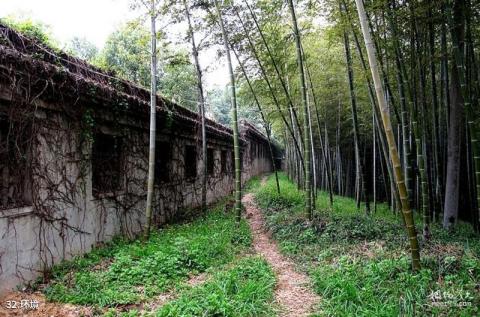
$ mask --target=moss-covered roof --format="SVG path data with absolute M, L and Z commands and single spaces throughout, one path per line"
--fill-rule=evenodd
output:
M 68 103 L 70 108 L 79 105 L 105 107 L 114 106 L 134 115 L 145 115 L 149 114 L 150 91 L 131 82 L 116 77 L 114 73 L 105 71 L 78 58 L 69 55 L 62 51 L 53 50 L 36 40 L 25 36 L 5 25 L 0 24 L 0 84 L 8 87 L 23 99 L 24 103 L 31 104 L 38 99 L 54 103 Z M 168 115 L 186 124 L 199 125 L 199 117 L 197 113 L 183 107 L 157 94 L 157 111 L 159 116 Z M 212 120 L 206 119 L 208 133 L 230 138 L 233 134 L 231 129 Z

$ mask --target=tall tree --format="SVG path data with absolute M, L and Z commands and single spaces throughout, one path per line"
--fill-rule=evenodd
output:
M 386 135 L 395 177 L 400 198 L 403 216 L 410 242 L 410 247 L 412 266 L 413 270 L 419 270 L 421 266 L 420 261 L 420 255 L 416 229 L 414 223 L 413 214 L 409 204 L 408 197 L 401 165 L 396 144 L 390 117 L 390 113 L 385 98 L 385 94 L 378 67 L 377 61 L 376 50 L 370 33 L 371 31 L 367 21 L 367 17 L 364 7 L 363 0 L 355 0 L 368 57 L 373 80 L 375 85 L 375 89 L 379 108 L 381 113 L 381 117 Z
M 271 134 L 271 130 L 270 125 L 267 119 L 263 109 L 251 82 L 246 70 L 238 54 L 232 45 L 232 49 L 241 69 L 254 100 L 258 110 L 260 113 L 263 125 L 266 133 L 271 161 L 271 162 L 275 177 L 277 190 L 277 193 L 280 194 L 280 186 L 277 169 L 275 162 L 274 151 L 273 153 Z
M 156 28 L 156 19 L 158 15 L 157 4 L 157 0 L 150 0 L 150 6 L 149 10 L 151 29 L 151 70 L 150 77 L 151 75 L 150 96 L 150 130 L 149 153 L 149 162 L 147 186 L 146 216 L 147 221 L 145 229 L 145 238 L 148 238 L 150 233 L 152 220 L 152 206 L 154 186 L 155 164 L 156 128 L 156 104 L 157 99 L 156 90 L 157 86 L 156 75 L 157 69 Z
M 312 209 L 311 184 L 311 162 L 310 157 L 311 153 L 310 142 L 310 129 L 311 129 L 309 117 L 306 82 L 305 76 L 304 63 L 302 53 L 302 48 L 300 34 L 298 27 L 293 0 L 288 0 L 288 3 L 291 15 L 296 47 L 297 57 L 297 64 L 299 69 L 300 81 L 300 86 L 302 98 L 303 112 L 304 153 L 305 187 L 305 212 L 311 220 L 313 216 Z
M 198 56 L 199 54 L 195 39 L 188 2 L 188 0 L 183 0 L 188 27 L 188 34 L 191 40 L 192 50 L 192 54 L 194 58 L 195 67 L 197 75 L 198 103 L 198 110 L 201 121 L 202 165 L 202 171 L 201 178 L 202 186 L 201 190 L 202 202 L 202 211 L 205 212 L 207 203 L 207 165 L 208 167 L 207 159 L 207 142 L 206 138 L 205 115 L 205 102 L 202 77 L 202 72 Z
M 67 51 L 80 58 L 86 61 L 91 62 L 97 57 L 98 52 L 98 48 L 84 37 L 73 37 L 67 45 Z
M 241 212 L 242 208 L 241 203 L 241 168 L 239 136 L 238 121 L 237 106 L 235 82 L 235 75 L 234 75 L 230 52 L 228 36 L 224 24 L 221 9 L 218 0 L 214 0 L 218 19 L 222 34 L 223 42 L 230 76 L 232 116 L 232 121 L 234 148 L 235 172 L 235 205 L 234 207 L 238 223 L 241 219 Z
M 325 171 L 329 193 L 329 199 L 330 207 L 334 206 L 333 205 L 333 183 L 331 173 L 332 175 L 330 163 L 327 157 L 328 156 L 326 147 L 325 147 L 321 131 L 322 129 L 320 121 L 320 116 L 318 110 L 318 104 L 315 92 L 313 85 L 312 79 L 308 65 L 306 60 L 305 65 L 306 73 L 308 78 L 308 82 L 311 88 L 311 92 L 313 101 L 313 107 L 315 111 L 315 115 L 317 124 L 318 134 L 322 157 L 323 159 L 323 164 L 325 168 Z M 327 132 L 325 128 L 325 138 L 327 141 Z M 325 127 L 326 129 L 326 120 L 324 120 Z
M 274 68 L 277 78 L 280 82 L 283 90 L 287 99 L 291 116 L 295 119 L 294 121 L 299 129 L 300 128 L 298 119 L 293 102 L 286 84 L 283 78 L 273 54 L 262 30 L 260 26 L 255 13 L 252 9 L 248 2 L 244 2 L 248 8 L 257 30 L 264 45 L 267 53 Z M 298 155 L 302 164 L 302 168 L 304 168 L 304 162 L 305 158 L 303 157 L 301 149 L 302 147 L 302 139 L 300 136 L 300 142 L 296 142 L 297 138 L 294 133 L 295 127 L 292 120 L 292 129 L 288 129 L 290 133 L 291 131 L 293 140 L 295 141 L 294 144 L 298 152 Z M 288 123 L 286 123 L 286 127 L 289 127 Z M 261 60 L 257 58 L 258 62 Z
M 273 88 L 264 66 L 258 54 L 249 32 L 243 20 L 236 7 L 233 7 L 237 17 L 243 30 L 249 44 L 249 46 L 253 56 L 257 62 L 261 72 L 263 78 L 268 86 L 268 90 L 280 115 L 285 126 L 293 140 L 295 147 L 300 155 L 300 159 L 303 163 L 303 157 L 301 154 L 300 145 L 295 135 L 294 131 L 294 127 L 289 124 L 280 106 L 280 103 Z M 267 49 L 267 53 L 269 51 L 269 47 L 264 38 L 263 41 Z M 263 34 L 258 24 L 256 24 L 259 31 L 262 36 Z M 251 11 L 253 18 L 256 23 L 256 18 L 254 15 L 253 11 Z
M 460 183 L 461 143 L 463 131 L 463 122 L 464 100 L 461 89 L 461 81 L 459 71 L 459 67 L 464 67 L 461 57 L 459 63 L 453 62 L 451 70 L 450 91 L 450 100 L 447 155 L 446 186 L 443 224 L 444 228 L 451 229 L 456 223 L 458 216 Z M 455 0 L 453 10 L 453 21 L 450 19 L 452 37 L 455 45 L 460 45 L 454 53 L 454 58 L 456 53 L 460 55 L 463 49 L 464 31 L 464 8 L 465 2 L 462 0 Z M 451 8 L 447 8 L 449 9 L 447 14 L 451 14 Z
M 364 170 L 361 155 L 360 157 L 359 139 L 359 135 L 358 120 L 356 99 L 353 76 L 353 70 L 350 51 L 350 44 L 347 32 L 344 30 L 344 39 L 345 57 L 346 61 L 348 78 L 351 101 L 351 107 L 353 128 L 355 153 L 356 171 L 356 178 L 357 182 L 361 187 L 361 191 L 365 200 L 366 204 L 366 210 L 367 214 L 370 213 L 370 206 L 368 194 L 368 191 L 366 187 L 365 182 Z M 357 208 L 361 207 L 360 206 L 360 199 L 357 200 Z

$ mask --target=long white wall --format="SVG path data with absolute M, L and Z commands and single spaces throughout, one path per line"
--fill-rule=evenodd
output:
M 123 140 L 123 158 L 122 189 L 117 192 L 94 198 L 92 190 L 91 142 L 85 140 L 85 136 L 77 123 L 68 120 L 61 114 L 44 113 L 39 109 L 36 114 L 38 120 L 33 147 L 33 202 L 31 206 L 8 210 L 0 210 L 0 297 L 18 285 L 33 280 L 54 264 L 85 253 L 118 235 L 133 237 L 141 231 L 144 221 L 146 174 L 147 169 L 148 131 L 126 127 L 120 128 Z M 186 208 L 200 206 L 201 185 L 199 176 L 191 182 L 184 179 L 184 146 L 199 144 L 192 136 L 183 134 L 179 131 L 164 131 L 159 134 L 159 139 L 172 145 L 171 171 L 174 175 L 171 181 L 156 187 L 155 204 L 155 220 L 158 225 L 170 221 Z M 231 165 L 232 141 L 210 138 L 209 147 L 214 149 L 215 166 L 213 174 L 208 177 L 208 187 L 207 200 L 211 203 L 230 194 L 233 188 Z M 256 157 L 250 150 L 253 141 L 266 149 L 266 144 L 247 139 L 243 149 L 244 154 L 242 179 L 246 181 L 253 176 L 270 171 L 272 167 L 269 156 Z M 221 151 L 226 151 L 227 173 L 221 171 Z M 105 126 L 101 130 L 118 133 L 113 127 Z M 200 175 L 201 159 L 196 166 Z

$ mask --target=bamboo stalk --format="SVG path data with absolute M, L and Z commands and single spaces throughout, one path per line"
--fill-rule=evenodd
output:
M 241 170 L 239 134 L 236 95 L 235 80 L 230 53 L 228 36 L 225 28 L 221 11 L 218 0 L 215 0 L 215 5 L 220 26 L 222 33 L 224 47 L 226 55 L 230 79 L 231 100 L 232 112 L 232 123 L 234 147 L 235 173 L 235 210 L 237 223 L 239 223 L 241 219 L 242 206 L 241 201 Z
M 149 147 L 149 164 L 148 171 L 147 190 L 146 213 L 146 219 L 147 221 L 144 233 L 145 239 L 148 239 L 150 233 L 152 220 L 152 205 L 154 185 L 155 163 L 156 132 L 156 89 L 157 85 L 156 76 L 157 65 L 156 44 L 156 16 L 157 18 L 155 0 L 151 0 L 150 16 L 151 20 L 151 76 L 150 99 L 150 124 Z
M 372 40 L 363 3 L 363 0 L 356 0 L 356 4 L 362 31 L 364 38 L 373 79 L 379 108 L 381 112 L 381 116 L 388 144 L 396 182 L 400 196 L 402 211 L 406 227 L 410 242 L 410 246 L 412 265 L 413 270 L 419 270 L 421 266 L 420 261 L 420 255 L 416 229 L 414 223 L 413 214 L 409 204 L 408 197 L 400 161 L 391 123 L 389 110 L 386 103 L 384 89 L 381 81 L 377 63 L 376 51 Z
M 261 117 L 265 130 L 269 147 L 269 151 L 272 163 L 272 167 L 274 171 L 276 181 L 277 191 L 280 195 L 280 187 L 277 169 L 275 165 L 275 161 L 272 146 L 271 138 L 271 134 L 266 117 L 258 99 L 248 75 L 247 74 L 244 66 L 239 57 L 237 52 L 232 45 L 232 50 L 237 60 L 251 92 L 254 98 L 255 103 L 260 113 Z
M 305 176 L 305 212 L 311 220 L 313 216 L 312 211 L 311 191 L 310 174 L 311 165 L 310 167 L 310 133 L 309 118 L 307 98 L 307 92 L 304 68 L 301 45 L 300 33 L 299 33 L 295 11 L 292 0 L 288 0 L 289 7 L 291 15 L 295 39 L 297 55 L 297 60 L 299 71 L 303 109 L 304 133 L 304 154 Z
M 188 5 L 186 0 L 182 0 L 185 8 L 185 12 L 188 24 L 188 32 L 191 39 L 192 50 L 192 54 L 194 58 L 195 67 L 197 75 L 198 104 L 198 110 L 201 121 L 201 127 L 202 145 L 202 160 L 203 164 L 202 168 L 201 181 L 202 185 L 201 192 L 201 201 L 202 211 L 206 213 L 207 199 L 206 197 L 207 193 L 207 166 L 208 162 L 207 153 L 206 126 L 205 128 L 205 101 L 203 87 L 202 77 L 202 73 L 198 56 L 198 51 L 195 39 Z

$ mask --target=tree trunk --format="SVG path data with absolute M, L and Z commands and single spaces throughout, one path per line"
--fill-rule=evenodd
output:
M 452 229 L 456 223 L 458 217 L 461 155 L 460 156 L 461 147 L 460 147 L 463 131 L 463 112 L 465 107 L 468 112 L 468 118 L 470 130 L 472 134 L 471 145 L 475 160 L 477 143 L 473 119 L 473 114 L 465 86 L 465 68 L 464 55 L 465 17 L 465 0 L 456 0 L 453 6 L 453 19 L 451 12 L 447 12 L 450 21 L 452 38 L 454 60 L 451 71 L 450 90 L 450 107 L 449 124 L 447 162 L 446 183 L 445 201 L 443 225 L 445 229 Z M 480 171 L 476 168 L 476 172 Z
M 458 17 L 458 23 L 452 24 L 459 28 L 459 31 L 453 30 L 452 37 L 455 64 L 458 72 L 458 78 L 460 85 L 460 91 L 462 95 L 464 108 L 467 110 L 467 123 L 470 134 L 469 145 L 470 146 L 473 158 L 473 169 L 475 173 L 476 193 L 476 208 L 480 208 L 480 124 L 477 113 L 473 107 L 470 87 L 479 82 L 467 82 L 466 69 L 467 66 L 476 67 L 476 64 L 468 65 L 468 58 L 464 58 L 463 54 L 464 32 L 465 21 L 469 27 L 470 11 L 470 6 L 468 1 L 460 0 L 455 3 L 455 10 L 453 16 Z M 480 215 L 480 210 L 476 210 L 477 214 Z M 475 104 L 477 104 L 479 100 L 474 100 Z M 468 48 L 470 45 L 466 44 L 468 54 Z
M 369 214 L 370 212 L 370 207 L 368 193 L 365 183 L 364 170 L 360 154 L 359 143 L 359 132 L 357 114 L 357 109 L 355 91 L 353 77 L 353 71 L 350 52 L 350 46 L 347 32 L 344 32 L 344 46 L 347 69 L 348 78 L 351 101 L 351 107 L 353 128 L 355 153 L 356 161 L 356 179 L 358 184 L 361 188 L 366 205 L 366 213 Z M 360 206 L 360 198 L 357 204 L 357 210 Z
M 371 80 L 367 73 L 368 71 L 366 63 L 358 37 L 352 24 L 351 26 L 354 41 L 359 57 L 361 64 L 365 74 L 365 78 L 367 85 L 368 94 L 372 107 L 372 111 L 374 114 L 374 119 L 378 134 L 380 143 L 380 147 L 382 151 L 384 161 L 386 165 L 386 169 L 388 173 L 390 183 L 390 187 L 393 188 L 392 194 L 396 202 L 400 200 L 398 190 L 396 190 L 395 178 L 392 166 L 389 159 L 388 150 L 385 133 L 384 132 L 379 121 L 381 116 L 376 103 L 375 94 L 373 90 Z M 391 201 L 394 202 L 393 198 Z M 392 202 L 392 206 L 394 205 Z
M 443 226 L 447 229 L 452 229 L 458 219 L 459 192 L 460 184 L 460 145 L 462 137 L 463 126 L 462 122 L 463 110 L 463 100 L 460 91 L 458 77 L 458 73 L 455 66 L 452 66 L 451 72 L 450 89 L 450 111 L 449 126 L 447 144 L 447 159 L 446 182 L 446 186 L 444 212 Z
M 390 152 L 390 157 L 393 167 L 396 181 L 401 202 L 403 215 L 410 242 L 410 247 L 412 262 L 412 269 L 419 270 L 421 266 L 420 261 L 420 255 L 416 230 L 414 223 L 413 214 L 409 205 L 407 193 L 397 148 L 393 133 L 389 110 L 386 103 L 385 95 L 378 68 L 377 63 L 376 51 L 372 40 L 363 3 L 363 0 L 356 0 L 356 4 L 362 30 L 365 42 L 366 48 L 376 92 L 378 104 L 381 112 L 381 118 L 383 123 Z
M 304 132 L 304 154 L 305 176 L 305 212 L 311 221 L 313 216 L 312 211 L 311 191 L 310 176 L 310 139 L 308 106 L 307 101 L 307 93 L 303 61 L 300 36 L 299 32 L 294 8 L 292 0 L 288 0 L 292 21 L 295 38 L 297 57 L 297 62 L 299 70 L 303 110 Z
M 259 25 L 255 14 L 246 0 L 245 2 L 250 12 L 256 27 L 260 35 L 262 41 L 267 51 L 268 56 L 269 56 L 276 73 L 277 77 L 280 82 L 288 102 L 288 104 L 293 115 L 298 128 L 300 131 L 300 136 L 302 133 L 300 125 L 296 111 L 286 84 L 282 77 L 277 64 L 275 60 L 268 44 L 265 38 L 262 30 Z M 304 141 L 301 139 L 300 137 L 300 141 Z M 302 164 L 305 166 L 305 163 Z
M 151 0 L 151 10 L 150 14 L 151 20 L 151 80 L 150 95 L 151 99 L 150 104 L 150 126 L 149 149 L 149 164 L 148 173 L 147 190 L 146 213 L 146 221 L 147 221 L 144 234 L 146 240 L 148 238 L 150 233 L 152 220 L 152 203 L 154 191 L 155 158 L 156 136 L 156 89 L 157 85 L 156 78 L 157 61 L 156 50 L 156 12 L 155 0 Z
M 443 186 L 442 161 L 439 131 L 440 126 L 439 121 L 439 108 L 437 88 L 435 57 L 435 30 L 433 22 L 432 6 L 434 5 L 434 1 L 430 0 L 429 3 L 430 7 L 428 13 L 429 22 L 428 26 L 429 30 L 430 66 L 431 84 L 433 107 L 433 126 L 434 148 L 435 182 L 435 206 L 434 210 L 442 211 L 443 207 L 441 202 L 443 202 Z
M 243 74 L 246 80 L 250 90 L 254 98 L 256 106 L 260 113 L 261 117 L 265 130 L 269 147 L 269 151 L 272 164 L 272 168 L 274 172 L 276 181 L 277 191 L 280 195 L 280 188 L 277 170 L 275 163 L 274 153 L 273 152 L 271 138 L 271 133 L 268 122 L 255 92 L 249 78 L 247 74 L 244 66 L 239 57 L 237 52 L 232 45 L 232 49 L 239 64 Z
M 278 112 L 280 115 L 287 129 L 293 140 L 295 147 L 298 152 L 303 167 L 303 158 L 300 147 L 301 146 L 297 140 L 294 132 L 293 123 L 291 127 L 280 107 L 280 104 L 278 100 L 275 92 L 271 84 L 265 69 L 259 57 L 259 56 L 247 29 L 238 11 L 234 5 L 234 10 L 237 16 L 244 31 L 246 37 L 249 43 L 252 53 L 258 64 L 261 72 L 264 79 L 267 84 L 268 88 Z M 255 22 L 257 21 L 252 10 L 251 13 Z M 258 25 L 256 26 L 261 33 L 261 31 Z M 267 45 L 265 40 L 263 44 Z
M 411 177 L 412 173 L 410 150 L 410 142 L 409 144 L 410 134 L 408 117 L 407 98 L 407 91 L 408 93 L 410 112 L 412 108 L 411 94 L 408 82 L 408 79 L 404 65 L 404 61 L 402 57 L 402 53 L 399 40 L 398 39 L 398 33 L 396 25 L 397 22 L 394 17 L 395 5 L 395 1 L 392 1 L 392 9 L 388 9 L 389 22 L 391 26 L 395 58 L 395 63 L 397 70 L 397 80 L 400 99 L 401 113 L 400 120 L 401 118 L 402 135 L 403 159 L 405 182 L 411 206 L 413 206 L 413 194 Z
M 311 167 L 312 172 L 313 184 L 311 192 L 312 193 L 311 197 L 312 201 L 312 208 L 315 209 L 316 207 L 317 182 L 316 165 L 315 163 L 316 159 L 314 143 L 312 127 L 311 113 L 310 106 L 309 97 L 308 92 L 306 96 L 307 98 L 307 103 L 308 121 L 308 125 L 310 136 L 311 149 L 312 165 L 311 164 L 312 168 Z
M 194 58 L 195 67 L 197 75 L 198 104 L 198 110 L 201 121 L 202 160 L 203 164 L 202 169 L 201 180 L 202 184 L 201 193 L 202 201 L 201 199 L 202 207 L 202 211 L 206 213 L 207 197 L 206 199 L 207 189 L 207 144 L 206 136 L 205 119 L 205 101 L 203 88 L 202 73 L 199 61 L 198 55 L 198 51 L 195 40 L 189 9 L 187 2 L 189 0 L 182 0 L 185 8 L 185 12 L 188 24 L 188 32 L 191 39 L 192 49 L 192 54 Z
M 317 124 L 319 141 L 324 164 L 327 177 L 327 181 L 329 193 L 329 201 L 331 208 L 333 205 L 333 187 L 331 173 L 331 167 L 327 158 L 326 148 L 324 144 L 322 136 L 321 129 L 320 117 L 318 111 L 318 105 L 316 96 L 308 64 L 306 59 L 304 67 L 305 66 L 306 73 L 310 87 L 313 100 L 313 106 L 315 111 L 315 115 Z M 327 133 L 326 129 L 324 133 Z
M 242 206 L 241 203 L 241 171 L 239 135 L 238 122 L 236 97 L 235 80 L 232 63 L 231 60 L 228 37 L 224 26 L 223 19 L 218 1 L 219 0 L 215 0 L 215 4 L 223 39 L 230 77 L 231 93 L 232 119 L 232 123 L 234 147 L 235 173 L 235 207 L 234 207 L 236 215 L 237 223 L 239 223 L 241 219 Z
M 375 214 L 377 210 L 376 200 L 377 202 L 376 183 L 376 160 L 377 162 L 376 155 L 376 148 L 377 146 L 375 125 L 374 114 L 372 114 L 372 124 L 373 144 L 373 151 L 372 155 L 373 167 L 372 179 L 373 187 L 373 209 Z

